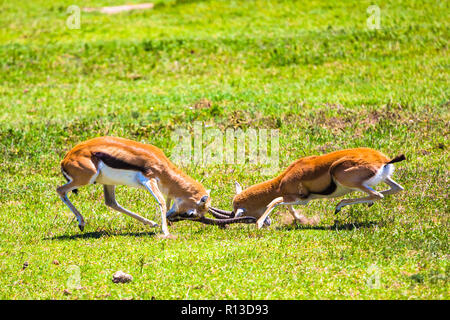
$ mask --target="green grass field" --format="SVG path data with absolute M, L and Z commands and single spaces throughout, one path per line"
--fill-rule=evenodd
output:
M 66 27 L 67 7 L 73 4 L 83 7 L 99 7 L 140 1 L 18 1 L 0 0 L 0 299 L 449 299 L 449 226 L 449 3 L 444 1 L 158 1 L 152 10 L 109 15 L 82 12 L 80 30 Z M 177 127 L 189 128 L 196 121 L 214 128 L 278 129 L 280 138 L 280 171 L 298 157 L 360 146 L 373 147 L 391 157 L 404 153 L 408 160 L 398 164 L 394 177 L 406 190 L 368 207 L 362 204 L 344 208 L 338 217 L 341 226 L 334 228 L 334 207 L 340 199 L 314 201 L 299 210 L 307 216 L 320 216 L 319 226 L 297 228 L 284 219 L 285 208 L 276 209 L 271 226 L 257 231 L 254 225 L 233 225 L 227 229 L 181 221 L 168 228 L 179 237 L 174 240 L 158 239 L 159 229 L 152 229 L 103 205 L 102 187 L 95 185 L 81 188 L 79 194 L 69 196 L 87 220 L 84 232 L 79 231 L 73 215 L 58 197 L 54 189 L 65 182 L 59 170 L 63 155 L 77 143 L 96 136 L 114 135 L 154 144 L 170 156 L 175 145 L 170 136 Z M 236 180 L 246 187 L 271 177 L 262 175 L 258 165 L 247 163 L 238 165 L 183 166 L 186 172 L 210 189 L 214 206 L 230 210 Z M 127 208 L 159 222 L 159 213 L 155 201 L 145 191 L 118 187 L 118 201 Z M 367 25 L 369 5 L 380 7 L 380 29 L 370 30 Z M 116 284 L 110 280 L 118 269 L 133 275 L 132 283 Z M 78 274 L 77 289 L 71 286 Z

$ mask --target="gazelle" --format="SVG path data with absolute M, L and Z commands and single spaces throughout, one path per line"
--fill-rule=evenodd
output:
M 120 206 L 115 199 L 115 191 L 116 185 L 125 185 L 143 189 L 149 191 L 159 205 L 162 223 L 162 231 L 166 237 L 170 235 L 168 230 L 166 218 L 171 219 L 185 218 L 211 224 L 218 224 L 242 222 L 251 223 L 249 219 L 232 219 L 228 221 L 215 221 L 203 217 L 210 205 L 210 197 L 202 184 L 196 181 L 175 166 L 164 154 L 160 149 L 154 146 L 116 137 L 98 137 L 78 144 L 66 154 L 61 164 L 61 170 L 68 183 L 57 188 L 57 192 L 62 200 L 76 216 L 80 230 L 83 231 L 85 224 L 84 218 L 69 200 L 67 194 L 82 186 L 97 183 L 103 184 L 106 205 L 118 211 L 136 219 L 147 225 L 154 227 L 159 226 L 155 222 L 147 219 Z M 170 207 L 173 198 L 174 204 Z
M 283 172 L 278 176 L 272 179 L 252 186 L 242 191 L 241 186 L 236 182 L 236 194 L 233 200 L 233 212 L 230 216 L 251 216 L 257 218 L 257 228 L 261 228 L 265 224 L 270 224 L 269 215 L 274 208 L 280 205 L 287 205 L 289 211 L 296 221 L 304 221 L 305 217 L 297 213 L 293 205 L 306 205 L 310 200 L 322 198 L 332 198 L 339 197 L 354 191 L 361 191 L 369 195 L 362 198 L 341 200 L 336 207 L 335 213 L 339 212 L 344 206 L 362 203 L 368 203 L 372 205 L 374 201 L 382 199 L 384 196 L 396 193 L 404 189 L 391 178 L 394 168 L 393 163 L 405 160 L 404 154 L 391 160 L 378 151 L 368 148 L 357 148 L 338 151 L 319 156 L 304 157 L 295 161 Z M 379 192 L 370 187 L 384 181 L 391 189 Z M 227 214 L 226 211 L 210 208 L 222 214 Z

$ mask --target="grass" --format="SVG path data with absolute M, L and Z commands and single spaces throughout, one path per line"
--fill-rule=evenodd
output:
M 448 3 L 444 1 L 376 1 L 381 10 L 381 30 L 369 30 L 366 25 L 368 1 L 229 1 L 157 1 L 153 10 L 108 16 L 97 13 L 82 13 L 80 30 L 71 30 L 66 27 L 68 1 L 0 1 L 0 211 L 0 299 L 449 299 L 448 142 L 449 125 L 448 54 Z M 373 147 L 392 157 L 405 152 L 408 161 L 399 163 L 394 177 L 406 190 L 369 207 L 360 205 L 345 208 L 340 215 L 341 226 L 333 229 L 335 200 L 316 201 L 298 209 L 308 216 L 318 215 L 322 219 L 317 227 L 296 227 L 285 224 L 284 209 L 277 209 L 272 226 L 261 231 L 246 225 L 235 225 L 227 230 L 185 222 L 177 223 L 169 229 L 179 237 L 169 242 L 155 237 L 159 230 L 146 228 L 130 218 L 105 208 L 100 186 L 87 186 L 71 198 L 87 220 L 85 231 L 80 233 L 71 213 L 58 198 L 54 189 L 64 182 L 58 165 L 66 151 L 82 140 L 108 134 L 156 144 L 170 156 L 175 145 L 170 136 L 175 128 L 190 127 L 194 120 L 222 130 L 229 128 L 279 129 L 280 139 L 280 170 L 301 156 L 360 146 Z M 261 174 L 260 166 L 248 163 L 238 165 L 185 166 L 185 171 L 210 189 L 214 206 L 230 209 L 234 179 L 246 186 L 270 178 Z M 125 207 L 159 221 L 155 202 L 145 192 L 119 187 L 118 199 Z M 111 275 L 119 269 L 131 274 L 135 279 L 129 284 L 113 284 Z M 123 4 L 119 1 L 76 1 L 80 7 Z M 79 268 L 80 289 L 70 288 L 73 264 Z M 199 102 L 208 100 L 207 107 L 198 108 Z

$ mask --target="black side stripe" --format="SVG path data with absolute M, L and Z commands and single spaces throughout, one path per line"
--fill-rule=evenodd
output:
M 322 191 L 318 192 L 315 192 L 311 194 L 325 195 L 329 195 L 333 193 L 334 193 L 337 188 L 337 186 L 333 179 L 331 179 L 331 182 L 327 188 Z
M 94 152 L 93 155 L 98 159 L 105 163 L 108 166 L 116 169 L 131 170 L 145 172 L 147 168 L 128 163 L 122 160 L 105 153 L 101 152 Z

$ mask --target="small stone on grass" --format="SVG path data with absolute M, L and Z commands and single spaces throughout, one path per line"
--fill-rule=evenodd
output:
M 130 282 L 134 279 L 133 278 L 131 275 L 127 274 L 122 271 L 117 271 L 113 276 L 113 277 L 112 281 L 115 283 L 125 283 Z

